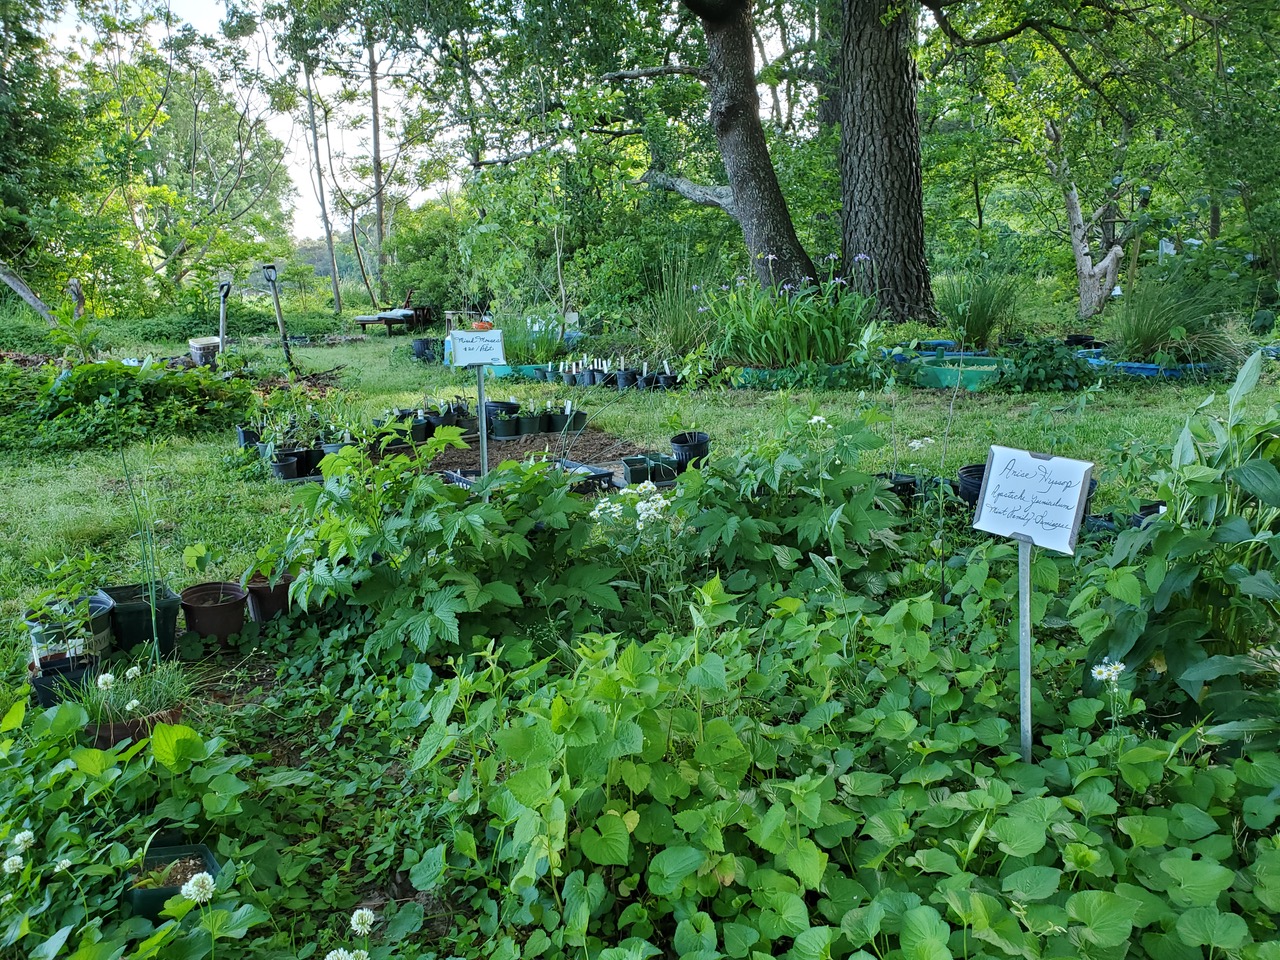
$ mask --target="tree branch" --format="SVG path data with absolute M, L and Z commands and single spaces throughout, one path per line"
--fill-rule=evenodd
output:
M 691 76 L 703 82 L 707 82 L 710 76 L 709 69 L 705 66 L 695 66 L 675 64 L 640 68 L 612 72 L 601 75 L 600 80 L 604 82 L 612 82 L 669 76 L 682 75 Z
M 26 303 L 52 325 L 55 321 L 51 310 L 31 289 L 17 272 L 12 269 L 6 262 L 0 259 L 0 280 L 12 290 Z
M 672 191 L 699 205 L 714 207 L 721 209 L 736 220 L 738 218 L 737 207 L 732 188 L 726 185 L 707 185 L 697 184 L 683 177 L 675 177 L 660 171 L 650 169 L 637 181 L 661 189 Z

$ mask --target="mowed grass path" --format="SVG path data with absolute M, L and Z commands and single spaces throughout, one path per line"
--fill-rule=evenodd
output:
M 846 392 L 769 393 L 721 390 L 663 393 L 636 393 L 489 379 L 489 397 L 543 405 L 572 398 L 591 414 L 595 425 L 657 450 L 665 449 L 676 427 L 696 427 L 711 434 L 713 453 L 741 448 L 770 433 L 792 413 L 818 413 L 834 423 L 853 417 L 872 402 L 882 411 L 885 446 L 864 456 L 867 469 L 919 472 L 950 476 L 963 464 L 984 460 L 990 443 L 1052 452 L 1098 462 L 1103 485 L 1097 501 L 1103 504 L 1116 493 L 1110 480 L 1124 443 L 1160 444 L 1170 441 L 1195 407 L 1211 392 L 1218 396 L 1209 413 L 1224 412 L 1226 383 L 1133 382 L 1110 383 L 1081 403 L 1079 395 L 957 394 L 900 387 L 875 397 Z M 17 458 L 9 464 L 0 501 L 0 612 L 13 656 L 4 659 L 20 669 L 25 641 L 19 616 L 44 583 L 39 568 L 67 554 L 100 553 L 105 582 L 124 583 L 139 580 L 138 550 L 120 450 L 92 450 Z M 165 439 L 124 451 L 132 470 L 144 477 L 155 521 L 161 568 L 175 590 L 202 579 L 239 579 L 260 546 L 287 530 L 291 487 L 237 474 L 227 456 L 234 451 L 233 434 Z M 341 367 L 342 382 L 372 418 L 392 406 L 419 406 L 429 397 L 475 396 L 475 376 L 417 363 L 410 357 L 407 338 L 374 336 L 365 341 L 331 348 L 300 348 L 294 353 L 308 372 Z M 200 575 L 183 568 L 183 547 L 205 542 L 221 554 L 221 560 Z M 1277 399 L 1273 369 L 1249 401 L 1259 416 Z

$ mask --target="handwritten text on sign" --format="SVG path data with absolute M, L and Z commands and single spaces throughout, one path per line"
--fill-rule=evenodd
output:
M 1054 457 L 993 445 L 990 449 L 986 472 L 974 522 L 974 528 L 1007 537 L 1025 536 L 1038 546 L 1069 554 L 1073 553 L 1091 478 L 1092 463 L 1059 457 Z
M 463 367 L 477 365 L 506 365 L 503 339 L 502 330 L 478 331 L 454 331 L 450 334 L 452 349 L 452 364 L 457 367 Z

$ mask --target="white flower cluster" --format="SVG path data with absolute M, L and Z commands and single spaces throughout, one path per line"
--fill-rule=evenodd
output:
M 136 698 L 131 700 L 126 704 L 125 709 L 128 712 L 134 712 L 140 707 L 140 701 Z
M 369 960 L 369 955 L 367 951 L 362 949 L 350 950 L 343 948 L 339 948 L 330 951 L 326 954 L 324 960 Z
M 30 849 L 35 843 L 35 834 L 30 830 L 23 830 L 14 837 L 14 845 L 18 853 L 23 853 Z
M 373 911 L 367 908 L 359 908 L 353 912 L 350 922 L 351 927 L 355 934 L 362 936 L 368 936 L 371 932 L 376 921 L 376 916 Z
M 642 531 L 647 524 L 659 521 L 663 518 L 663 514 L 672 502 L 663 496 L 658 495 L 639 500 L 636 504 L 637 521 L 636 526 L 638 531 Z
M 924 438 L 914 439 L 908 442 L 907 446 L 912 451 L 918 451 L 936 442 L 932 437 L 922 437 Z
M 1126 668 L 1124 662 L 1112 661 L 1109 657 L 1093 667 L 1091 673 L 1095 680 L 1114 683 L 1118 681 Z
M 825 426 L 829 429 L 831 429 L 831 424 L 829 424 L 825 418 L 820 415 L 813 415 L 808 422 L 810 426 Z
M 216 886 L 213 878 L 208 872 L 201 872 L 190 878 L 181 888 L 181 894 L 188 899 L 202 905 L 212 899 Z
M 142 671 L 140 666 L 135 665 L 128 668 L 125 673 L 126 680 L 133 680 L 138 679 L 141 675 Z
M 17 855 L 13 855 L 4 860 L 1 868 L 5 874 L 15 874 L 22 870 L 24 865 L 24 861 L 22 857 Z
M 72 860 L 65 858 L 58 860 L 55 869 L 60 872 L 64 872 L 69 871 L 72 865 Z
M 114 686 L 115 680 L 114 675 L 108 672 L 104 672 L 97 677 L 96 683 L 99 690 L 106 691 L 110 690 Z
M 621 519 L 623 512 L 622 504 L 613 499 L 601 499 L 591 511 L 590 518 L 594 521 L 599 522 L 603 520 L 616 521 Z

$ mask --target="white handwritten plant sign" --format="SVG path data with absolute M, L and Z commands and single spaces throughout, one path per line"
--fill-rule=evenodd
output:
M 453 331 L 450 335 L 452 350 L 452 364 L 456 367 L 464 367 L 476 365 L 492 365 L 501 366 L 506 364 L 503 336 L 503 332 L 499 329 L 485 331 Z
M 990 449 L 986 472 L 973 525 L 976 529 L 1016 539 L 1028 539 L 1035 545 L 1072 555 L 1083 514 L 1091 477 L 1092 463 L 993 445 Z

